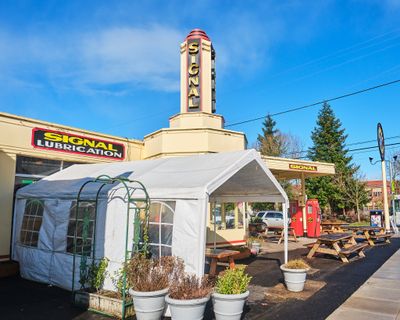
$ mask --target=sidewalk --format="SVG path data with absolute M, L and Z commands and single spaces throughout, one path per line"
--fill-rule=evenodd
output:
M 390 258 L 354 293 L 337 309 L 326 319 L 331 320 L 359 320 L 377 319 L 384 320 L 388 319 L 396 320 L 400 320 L 400 249 Z

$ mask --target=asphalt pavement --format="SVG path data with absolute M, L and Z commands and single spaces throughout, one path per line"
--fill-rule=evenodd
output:
M 393 238 L 391 244 L 374 246 L 366 251 L 366 258 L 353 261 L 348 264 L 344 264 L 335 259 L 322 257 L 312 259 L 311 263 L 312 267 L 319 270 L 311 279 L 326 282 L 326 286 L 304 301 L 294 299 L 279 303 L 271 303 L 265 298 L 264 293 L 267 288 L 272 287 L 283 281 L 279 266 L 283 259 L 283 252 L 267 253 L 243 262 L 248 265 L 248 272 L 253 276 L 252 283 L 252 293 L 242 319 L 250 320 L 263 319 L 291 319 L 302 320 L 325 319 L 349 297 L 390 257 L 400 248 L 400 238 Z M 101 315 L 76 308 L 71 303 L 71 295 L 68 291 L 55 287 L 29 281 L 16 277 L 0 279 L 0 320 L 22 320 L 29 319 L 36 320 L 53 319 L 60 320 L 75 319 L 104 320 L 109 318 Z M 308 250 L 304 248 L 289 252 L 291 257 L 304 257 Z M 209 305 L 205 316 L 206 320 L 213 319 L 211 306 Z

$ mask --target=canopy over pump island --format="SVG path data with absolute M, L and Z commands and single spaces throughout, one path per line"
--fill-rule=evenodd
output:
M 306 226 L 304 178 L 314 176 L 331 175 L 335 172 L 333 164 L 272 157 L 262 157 L 254 150 L 246 150 L 247 142 L 244 133 L 225 129 L 223 116 L 216 114 L 216 92 L 215 51 L 209 38 L 202 30 L 194 29 L 180 46 L 181 60 L 181 112 L 169 119 L 170 125 L 145 136 L 143 141 L 125 139 L 2 113 L 0 117 L 0 129 L 9 132 L 7 140 L 0 134 L 0 153 L 1 169 L 5 178 L 0 181 L 0 196 L 3 204 L 1 214 L 2 224 L 0 258 L 9 259 L 9 241 L 12 228 L 12 258 L 20 262 L 22 276 L 71 289 L 71 283 L 74 235 L 79 241 L 82 235 L 79 218 L 75 221 L 76 198 L 82 184 L 101 175 L 140 181 L 147 189 L 151 202 L 149 216 L 149 233 L 150 249 L 154 256 L 174 254 L 184 258 L 188 270 L 201 275 L 204 271 L 206 246 L 224 246 L 245 243 L 247 230 L 246 212 L 247 202 L 268 202 L 281 203 L 284 211 L 288 211 L 289 201 L 276 178 L 301 179 L 303 187 L 298 202 L 303 211 L 304 230 Z M 118 269 L 123 259 L 126 221 L 121 215 L 121 210 L 126 210 L 126 199 L 116 191 L 121 187 L 116 183 L 105 186 L 99 195 L 96 214 L 89 215 L 90 246 L 97 258 L 108 257 L 110 271 Z M 12 221 L 13 191 L 24 185 L 16 194 L 14 220 Z M 95 190 L 88 186 L 81 195 L 93 198 Z M 131 248 L 134 236 L 132 228 L 128 236 Z M 108 278 L 104 286 L 110 289 L 113 285 Z M 287 258 L 287 235 L 285 241 L 285 262 Z M 94 210 L 91 204 L 86 204 L 89 212 Z M 51 170 L 39 170 L 54 164 Z M 23 181 L 39 181 L 29 185 Z

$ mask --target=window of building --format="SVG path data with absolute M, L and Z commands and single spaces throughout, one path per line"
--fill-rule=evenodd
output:
M 76 220 L 76 211 L 77 205 L 76 201 L 73 201 L 70 208 L 70 215 L 68 228 L 67 235 L 67 244 L 66 251 L 70 253 L 74 253 L 74 236 L 76 232 L 76 253 L 79 254 L 91 255 L 93 248 L 94 231 L 95 217 L 95 203 L 91 202 L 79 202 L 79 208 Z
M 211 207 L 210 214 L 210 218 L 211 224 L 214 224 L 214 220 L 216 223 L 216 228 L 218 229 L 222 229 L 222 205 L 220 204 L 213 204 Z M 215 214 L 215 218 L 214 216 Z
M 44 202 L 41 200 L 34 199 L 30 199 L 26 201 L 23 219 L 21 228 L 20 233 L 20 242 L 21 244 L 33 247 L 37 247 L 39 238 L 39 233 L 42 222 L 43 215 L 44 209 Z
M 214 218 L 216 223 L 216 228 L 220 230 L 223 229 L 234 229 L 243 228 L 244 223 L 243 222 L 245 212 L 244 211 L 244 203 L 224 203 L 220 204 L 212 204 L 210 214 L 210 221 L 213 226 L 214 222 Z M 259 214 L 263 216 L 264 212 Z
M 213 226 L 215 219 L 216 225 L 217 230 L 233 229 L 240 229 L 244 227 L 243 221 L 245 212 L 245 202 L 232 203 L 234 202 L 227 202 L 222 204 L 216 203 L 211 204 L 210 217 L 210 222 Z M 258 213 L 258 216 L 261 217 L 265 215 L 265 211 Z
M 224 204 L 225 222 L 225 228 L 228 229 L 234 229 L 236 225 L 235 212 L 236 207 L 234 203 L 226 203 Z
M 42 159 L 38 158 L 22 156 L 18 156 L 16 163 L 16 174 L 24 174 L 35 175 L 46 176 L 56 172 L 61 169 L 61 161 L 57 160 Z
M 61 161 L 61 165 L 62 169 L 65 169 L 75 164 L 80 164 L 82 163 L 73 162 L 65 161 Z
M 245 207 L 245 203 L 242 202 L 237 204 L 237 226 L 238 228 L 242 228 L 244 227 L 244 223 Z
M 31 157 L 21 156 L 17 156 L 16 167 L 16 173 L 15 180 L 14 193 L 20 188 L 35 182 L 45 177 L 61 170 L 67 168 L 72 165 L 77 163 L 73 162 L 54 160 L 44 159 Z
M 165 202 L 153 201 L 150 207 L 149 224 L 149 228 L 148 232 L 149 236 L 149 243 L 150 251 L 153 257 L 158 258 L 158 257 L 172 255 L 172 242 L 173 224 L 173 220 L 175 208 L 175 201 L 167 201 Z

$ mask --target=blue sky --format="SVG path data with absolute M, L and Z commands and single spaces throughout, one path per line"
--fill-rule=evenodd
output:
M 226 124 L 281 111 L 400 78 L 400 0 L 294 1 L 87 1 L 0 1 L 0 111 L 126 137 L 142 139 L 144 135 L 168 125 L 168 117 L 179 112 L 179 45 L 192 28 L 200 28 L 206 31 L 213 43 L 217 53 L 217 112 L 225 117 Z M 386 137 L 400 136 L 400 83 L 392 86 L 331 103 L 332 107 L 346 129 L 349 144 L 376 138 L 376 122 L 382 122 Z M 305 149 L 310 145 L 310 134 L 315 124 L 319 106 L 276 117 L 278 129 L 299 137 Z M 368 178 L 380 178 L 379 165 L 370 166 L 368 156 L 379 157 L 376 151 L 354 153 L 354 159 Z M 251 146 L 261 129 L 261 120 L 231 128 L 245 133 Z M 390 147 L 387 154 L 400 152 L 400 148 Z M 400 137 L 389 139 L 387 143 L 400 142 Z M 372 143 L 349 147 L 366 147 Z

